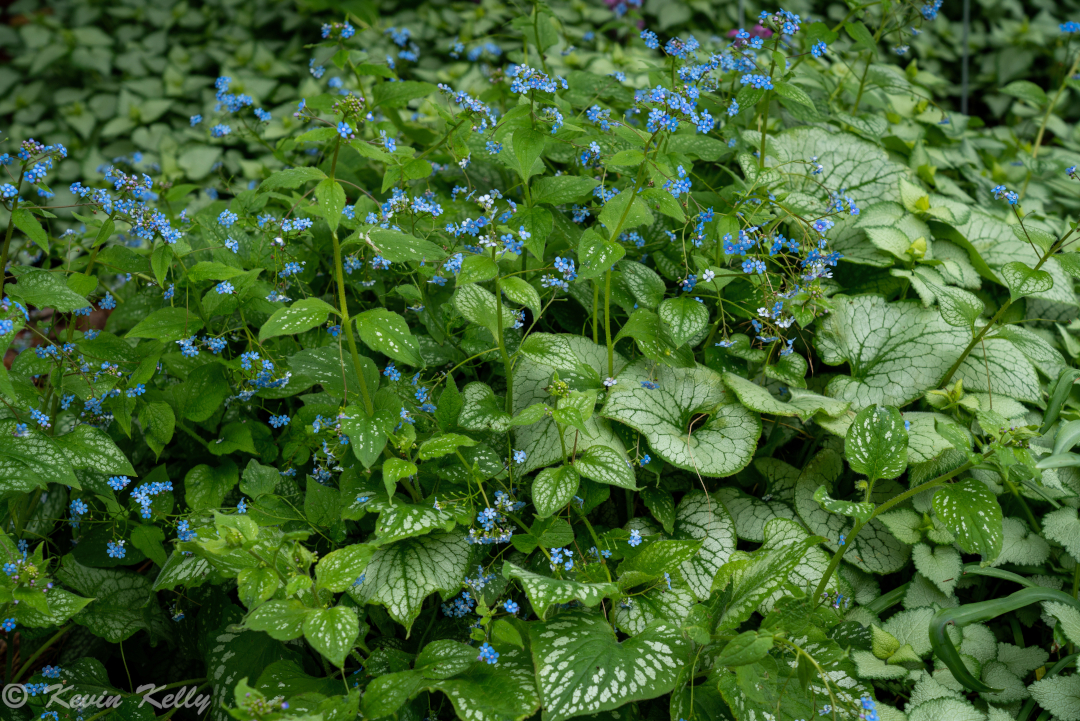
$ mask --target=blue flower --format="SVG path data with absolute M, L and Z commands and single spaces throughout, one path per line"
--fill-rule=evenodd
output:
M 290 422 L 289 416 L 285 415 L 279 415 L 275 416 L 271 416 L 269 420 L 270 425 L 275 428 L 279 428 L 286 425 Z
M 646 466 L 652 461 L 650 454 L 646 454 L 640 459 L 639 464 L 642 468 Z
M 481 647 L 479 655 L 477 660 L 481 660 L 491 665 L 497 664 L 499 655 L 490 644 L 485 642 Z
M 226 281 L 221 281 L 216 287 L 216 292 L 219 294 L 233 294 L 235 291 L 235 289 L 230 282 Z
M 818 41 L 812 45 L 811 50 L 813 56 L 819 58 L 824 56 L 828 49 L 826 43 L 823 41 Z
M 338 135 L 343 139 L 347 140 L 353 138 L 353 128 L 347 123 L 343 121 L 340 121 L 337 126 Z
M 16 620 L 13 618 L 9 618 L 4 620 L 2 624 L 0 624 L 0 628 L 9 633 L 15 630 L 16 626 Z
M 190 123 L 191 127 L 195 127 L 197 125 L 202 122 L 203 119 L 201 114 L 197 114 L 190 117 Z
M 103 310 L 110 310 L 116 308 L 116 303 L 114 299 L 108 291 L 105 296 L 99 303 L 99 307 Z
M 630 532 L 630 537 L 628 542 L 631 547 L 635 547 L 641 544 L 642 540 L 641 534 L 639 530 L 635 529 Z
M 520 611 L 519 605 L 515 602 L 508 599 L 503 604 L 504 608 L 508 613 L 512 614 L 516 614 Z
M 242 498 L 239 502 L 236 507 L 239 514 L 244 514 L 247 512 L 246 499 Z
M 228 210 L 225 210 L 219 215 L 218 220 L 219 225 L 230 227 L 238 220 L 238 215 Z
M 126 550 L 124 547 L 125 542 L 123 539 L 118 542 L 111 541 L 107 543 L 107 555 L 112 558 L 123 559 L 126 554 Z

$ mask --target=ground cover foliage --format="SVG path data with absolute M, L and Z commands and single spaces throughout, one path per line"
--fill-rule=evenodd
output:
M 921 1 L 751 7 L 740 31 L 735 3 L 482 3 L 58 3 L 47 12 L 17 2 L 0 34 L 8 64 L 0 67 L 0 300 L 0 598 L 6 681 L 28 684 L 29 700 L 4 718 L 74 720 L 155 715 L 134 693 L 143 683 L 211 695 L 210 719 L 809 719 L 1080 719 L 1080 452 L 1077 212 L 1079 26 L 1061 5 L 974 3 L 969 111 L 960 114 L 960 11 Z M 75 694 L 119 694 L 118 709 L 49 703 L 48 684 Z M 192 707 L 159 712 L 200 717 Z

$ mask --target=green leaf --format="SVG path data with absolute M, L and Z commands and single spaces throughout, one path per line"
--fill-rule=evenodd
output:
M 492 627 L 492 640 L 502 644 L 513 645 L 523 649 L 524 647 L 524 641 L 518 630 L 506 619 L 501 618 L 496 619 Z
M 313 611 L 294 599 L 282 600 L 270 600 L 257 608 L 246 618 L 245 627 L 251 630 L 264 632 L 274 639 L 282 641 L 292 640 L 300 637 L 303 633 L 303 626 L 305 618 Z
M 85 597 L 92 599 L 91 603 L 74 617 L 75 622 L 85 627 L 94 634 L 113 644 L 119 643 L 141 630 L 150 631 L 152 636 L 160 635 L 165 619 L 153 596 L 149 579 L 135 572 L 120 569 L 92 568 L 82 565 L 72 555 L 64 556 L 55 576 L 58 580 Z
M 823 484 L 831 494 L 834 485 L 843 472 L 843 462 L 838 454 L 830 450 L 824 450 L 815 455 L 804 468 L 795 487 L 794 499 L 796 511 L 810 532 L 827 539 L 825 545 L 835 553 L 839 548 L 838 541 L 841 534 L 848 536 L 845 541 L 848 548 L 844 559 L 864 571 L 882 574 L 895 572 L 903 568 L 909 559 L 910 547 L 897 540 L 880 520 L 875 518 L 865 525 L 856 537 L 850 537 L 852 522 L 846 517 L 829 513 L 814 500 L 814 494 Z
M 875 404 L 903 406 L 935 387 L 966 345 L 968 336 L 947 325 L 936 310 L 923 308 L 915 301 L 890 302 L 878 296 L 835 297 L 836 308 L 822 320 L 816 344 L 823 361 L 829 365 L 850 364 L 850 375 L 837 375 L 828 384 L 827 395 L 848 402 L 859 408 Z
M 748 631 L 738 635 L 726 644 L 712 662 L 717 666 L 739 666 L 757 662 L 766 656 L 773 646 L 774 642 L 771 634 L 760 635 L 755 631 Z
M 655 698 L 672 691 L 677 675 L 691 646 L 677 626 L 661 622 L 653 623 L 635 637 L 620 643 L 611 627 L 601 616 L 586 611 L 571 610 L 548 622 L 530 626 L 530 636 L 538 686 L 547 721 L 558 721 L 617 708 L 633 701 Z
M 203 323 L 194 315 L 189 313 L 185 308 L 168 307 L 153 312 L 141 320 L 128 332 L 127 337 L 132 338 L 145 338 L 158 340 L 168 343 L 194 335 L 203 328 Z
M 314 610 L 305 617 L 303 624 L 304 637 L 312 647 L 330 661 L 336 667 L 343 667 L 347 654 L 354 644 L 359 633 L 359 623 L 355 609 L 340 606 L 331 608 Z
M 826 486 L 822 485 L 818 487 L 814 493 L 813 498 L 824 509 L 832 513 L 854 518 L 864 523 L 869 520 L 874 510 L 874 504 L 866 502 L 857 503 L 832 499 L 827 492 Z
M 446 595 L 459 591 L 469 563 L 469 546 L 463 533 L 434 533 L 428 535 L 404 539 L 375 551 L 366 571 L 366 580 L 360 587 L 350 589 L 349 593 L 360 603 L 373 603 L 383 605 L 394 620 L 403 625 L 408 633 L 419 614 L 424 601 L 431 593 L 440 592 Z
M 437 87 L 431 83 L 415 81 L 400 81 L 394 82 L 378 83 L 373 90 L 374 106 L 380 106 L 390 108 L 396 108 L 401 107 L 413 100 L 426 97 L 436 92 Z
M 946 323 L 952 326 L 965 328 L 970 331 L 974 328 L 974 324 L 984 310 L 984 302 L 975 295 L 965 290 L 951 286 L 944 286 L 932 285 L 933 290 L 937 298 L 941 314 Z
M 165 566 L 167 562 L 167 556 L 164 549 L 163 542 L 165 538 L 164 532 L 156 526 L 147 524 L 135 526 L 130 535 L 130 540 L 133 546 L 142 552 L 161 567 Z
M 416 465 L 402 459 L 390 457 L 384 462 L 382 468 L 383 481 L 389 498 L 392 500 L 397 489 L 397 484 L 399 480 L 413 476 L 417 473 L 417 469 Z
M 333 551 L 321 557 L 315 568 L 316 578 L 319 586 L 336 593 L 344 591 L 352 586 L 363 573 L 375 552 L 377 547 L 367 544 L 353 544 Z
M 801 88 L 791 83 L 785 82 L 777 82 L 775 85 L 775 90 L 778 95 L 811 108 L 815 107 L 813 102 L 809 95 Z
M 279 471 L 275 468 L 259 464 L 255 459 L 250 459 L 243 472 L 240 487 L 241 493 L 252 498 L 273 493 L 281 477 Z
M 712 584 L 713 589 L 722 590 L 731 584 L 731 592 L 717 625 L 717 633 L 737 627 L 751 615 L 758 606 L 786 581 L 790 573 L 810 548 L 820 541 L 820 537 L 808 536 L 795 522 L 784 519 L 774 519 L 765 525 L 765 543 L 753 553 L 739 552 L 734 553 L 730 562 L 723 567 Z
M 47 234 L 36 217 L 28 211 L 21 208 L 14 211 L 11 215 L 12 223 L 47 254 L 49 251 L 49 242 Z
M 1036 270 L 1019 261 L 1013 261 L 1002 266 L 1000 272 L 1010 291 L 1010 296 L 1014 301 L 1022 297 L 1051 290 L 1054 286 L 1053 276 L 1046 270 Z
M 1045 106 L 1048 102 L 1048 98 L 1043 89 L 1034 83 L 1026 80 L 1016 80 L 1001 88 L 999 92 L 1025 101 L 1037 107 Z
M 375 308 L 361 313 L 355 317 L 357 329 L 363 342 L 371 348 L 395 360 L 418 368 L 424 366 L 419 350 L 419 346 L 406 321 L 400 314 L 381 308 Z
M 545 518 L 553 515 L 563 509 L 573 498 L 577 493 L 580 481 L 580 475 L 574 466 L 564 465 L 557 468 L 545 468 L 537 475 L 532 484 L 532 497 L 538 518 Z
M 176 421 L 174 411 L 168 403 L 157 401 L 145 403 L 140 410 L 139 420 L 146 442 L 158 457 L 172 439 L 174 434 Z
M 637 261 L 625 260 L 620 263 L 618 267 L 622 274 L 623 279 L 639 305 L 644 308 L 653 309 L 663 300 L 666 292 L 666 286 L 662 278 L 653 270 L 642 263 Z
M 464 435 L 453 433 L 449 433 L 434 436 L 422 443 L 417 454 L 422 461 L 445 456 L 456 451 L 459 447 L 472 447 L 477 445 L 477 441 Z
M 377 411 L 374 417 L 368 417 L 364 415 L 362 410 L 357 409 L 351 418 L 341 420 L 342 428 L 348 437 L 355 456 L 367 468 L 371 468 L 381 455 L 386 445 L 388 432 L 388 428 L 392 430 L 398 421 L 389 414 L 383 411 Z
M 640 549 L 633 551 L 619 566 L 618 571 L 620 587 L 626 589 L 661 577 L 672 568 L 689 562 L 701 548 L 701 542 L 696 540 L 658 540 L 650 543 Z
M 71 290 L 66 283 L 64 274 L 40 270 L 31 270 L 17 275 L 17 283 L 4 286 L 6 291 L 26 304 L 42 309 L 51 308 L 58 312 L 69 312 L 79 309 L 86 308 L 89 304 L 83 296 Z
M 377 539 L 373 543 L 384 546 L 403 538 L 427 534 L 433 530 L 439 529 L 450 532 L 456 524 L 456 517 L 449 512 L 436 509 L 429 505 L 396 504 L 381 511 L 376 526 Z
M 848 462 L 853 470 L 869 477 L 871 482 L 881 479 L 893 479 L 903 473 L 907 466 L 908 450 L 908 433 L 898 410 L 890 406 L 874 406 L 865 408 L 856 415 L 846 434 L 845 446 Z
M 665 300 L 659 304 L 658 314 L 674 345 L 680 346 L 702 333 L 707 329 L 709 321 L 709 312 L 703 303 L 697 302 L 691 296 L 684 295 L 679 297 Z
M 924 543 L 918 543 L 913 547 L 912 556 L 915 566 L 921 574 L 934 583 L 944 594 L 951 596 L 956 585 L 962 575 L 962 563 L 960 553 L 954 548 L 948 546 L 932 547 Z
M 1063 721 L 1080 721 L 1080 676 L 1073 675 L 1069 676 L 1058 675 L 1042 679 L 1034 682 L 1028 688 L 1033 699 L 1056 719 Z
M 1074 559 L 1080 558 L 1080 520 L 1077 516 L 1077 510 L 1066 507 L 1062 507 L 1045 515 L 1043 519 L 1043 534 L 1047 539 L 1060 543 Z
M 679 571 L 692 593 L 700 600 L 709 598 L 713 582 L 719 569 L 729 560 L 736 547 L 735 526 L 728 511 L 716 497 L 708 496 L 703 492 L 695 490 L 685 494 L 676 509 L 673 538 L 700 541 L 701 547 L 697 555 L 679 565 Z
M 152 271 L 159 286 L 164 287 L 166 278 L 173 259 L 173 253 L 172 246 L 167 243 L 158 243 L 154 248 L 151 254 L 151 265 Z
M 80 487 L 66 451 L 50 437 L 35 429 L 30 430 L 26 437 L 15 437 L 16 420 L 12 419 L 0 420 L 0 490 L 7 492 L 28 492 L 38 487 L 46 489 L 48 482 Z M 77 456 L 82 459 L 82 453 Z
M 463 317 L 486 328 L 491 332 L 493 337 L 498 338 L 499 332 L 496 298 L 492 293 L 474 284 L 468 284 L 457 287 L 453 299 L 454 305 Z M 502 310 L 502 329 L 513 327 L 517 319 L 511 308 L 504 306 Z
M 533 202 L 536 204 L 545 203 L 553 205 L 576 202 L 590 194 L 600 182 L 592 178 L 573 175 L 562 175 L 554 177 L 548 176 L 540 178 L 532 186 Z
M 585 583 L 554 578 L 525 570 L 509 562 L 503 562 L 503 577 L 509 580 L 516 580 L 520 582 L 537 616 L 542 620 L 546 618 L 549 609 L 554 605 L 577 601 L 587 607 L 593 607 L 606 598 L 615 598 L 621 595 L 618 586 L 612 583 Z
M 386 229 L 376 228 L 367 233 L 364 238 L 364 245 L 374 250 L 385 259 L 395 263 L 420 260 L 436 261 L 447 257 L 447 252 L 433 243 L 394 229 Z M 359 239 L 361 231 L 357 231 L 343 244 L 343 248 L 353 239 Z
M 214 467 L 204 464 L 197 465 L 189 470 L 185 476 L 185 501 L 192 510 L 203 510 L 219 508 L 223 504 L 225 495 L 237 484 L 238 476 L 238 469 L 232 461 L 227 461 L 220 466 Z
M 503 405 L 488 385 L 480 382 L 468 383 L 462 391 L 463 403 L 458 419 L 458 424 L 466 430 L 480 432 L 489 430 L 498 433 L 504 433 L 510 428 L 511 416 L 503 410 Z
M 660 457 L 675 466 L 707 476 L 722 477 L 734 474 L 748 464 L 755 449 L 761 426 L 758 417 L 739 403 L 725 390 L 721 376 L 712 370 L 702 367 L 688 369 L 660 367 L 657 373 L 658 389 L 641 388 L 639 381 L 650 378 L 645 362 L 639 362 L 619 375 L 620 383 L 611 390 L 601 413 L 605 417 L 621 422 L 640 432 L 647 438 L 650 448 Z
M 547 140 L 547 135 L 539 131 L 529 128 L 521 128 L 514 131 L 510 145 L 512 150 L 516 169 L 523 182 L 527 183 L 533 172 L 534 165 L 544 150 Z
M 614 241 L 621 233 L 643 225 L 648 225 L 653 223 L 654 218 L 647 205 L 640 197 L 634 197 L 628 188 L 622 191 L 613 198 L 605 203 L 598 219 L 610 233 L 609 239 Z
M 500 721 L 504 719 L 523 719 L 532 716 L 540 707 L 540 700 L 536 690 L 535 673 L 532 660 L 524 650 L 512 649 L 501 649 L 497 664 L 493 665 L 478 660 L 476 649 L 465 647 L 473 663 L 468 669 L 450 678 L 443 678 L 426 686 L 429 691 L 440 691 L 448 695 L 459 719 L 476 719 L 480 721 Z M 422 672 L 429 678 L 437 676 L 429 666 Z M 425 648 L 424 656 L 436 642 Z
M 974 479 L 969 479 L 956 483 L 947 485 L 936 492 L 933 498 L 933 508 L 938 518 L 956 538 L 956 542 L 965 552 L 982 554 L 988 561 L 994 560 L 1002 550 L 1003 537 L 1003 515 L 996 496 L 984 483 Z M 1052 537 L 1048 528 L 1046 535 Z
M 260 184 L 259 190 L 264 192 L 281 188 L 293 189 L 313 180 L 322 180 L 326 178 L 325 173 L 317 167 L 298 167 L 274 172 Z
M 844 28 L 848 35 L 855 41 L 856 45 L 866 50 L 875 51 L 877 47 L 872 34 L 863 22 L 857 21 L 844 23 Z
M 498 266 L 492 258 L 486 255 L 469 255 L 462 263 L 461 270 L 457 276 L 456 281 L 458 286 L 476 282 L 484 282 L 495 278 L 498 274 Z
M 504 278 L 499 281 L 501 290 L 511 301 L 528 307 L 533 313 L 534 319 L 541 314 L 542 304 L 538 291 L 527 282 L 519 277 L 513 276 Z
M 90 469 L 109 475 L 137 476 L 136 472 L 123 452 L 105 432 L 95 427 L 83 424 L 78 426 L 70 433 L 53 437 L 54 443 L 63 453 L 73 468 Z
M 579 266 L 577 280 L 582 281 L 598 277 L 611 270 L 614 265 L 625 256 L 625 249 L 621 244 L 604 239 L 590 228 L 579 240 L 578 249 Z
M 273 337 L 285 335 L 295 335 L 320 326 L 326 323 L 329 314 L 338 312 L 335 308 L 319 298 L 309 298 L 296 301 L 290 307 L 282 307 L 275 311 L 259 330 L 259 338 L 261 342 Z
M 637 490 L 634 471 L 628 464 L 627 458 L 610 447 L 599 445 L 588 448 L 575 459 L 574 466 L 581 475 L 595 481 L 632 490 Z

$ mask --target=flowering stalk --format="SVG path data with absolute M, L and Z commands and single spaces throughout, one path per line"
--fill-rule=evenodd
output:
M 969 469 L 974 465 L 970 460 L 955 469 L 897 495 L 884 503 L 876 507 L 865 523 L 857 520 L 850 532 L 846 534 L 849 539 L 854 540 L 863 527 L 877 516 L 887 511 L 898 504 L 928 489 L 941 485 L 952 478 Z M 846 544 L 839 547 L 822 577 L 815 592 L 815 598 L 820 599 L 832 574 L 834 573 L 850 544 Z M 994 452 L 990 451 L 983 455 L 984 459 Z
M 337 281 L 338 291 L 339 307 L 342 319 L 341 323 L 346 335 L 351 355 L 364 404 L 365 411 L 368 417 L 374 416 L 374 405 L 366 381 L 363 368 L 358 351 L 348 310 L 345 286 L 343 265 L 340 242 L 336 228 L 331 233 L 333 242 L 334 260 L 334 267 Z M 334 180 L 340 145 L 340 139 L 335 137 L 335 145 L 333 158 L 329 175 L 330 181 Z
M 507 385 L 505 404 L 506 413 L 513 413 L 513 376 L 512 363 L 505 346 L 502 316 L 503 311 L 501 298 L 502 294 L 499 274 L 497 272 L 495 280 L 495 290 L 497 310 L 496 316 L 498 333 L 497 340 L 504 367 Z M 491 247 L 491 253 L 492 259 L 498 269 L 497 261 L 495 257 L 495 247 Z
M 1002 319 L 1012 303 L 1012 295 L 1003 302 L 997 313 L 991 319 L 972 339 L 958 358 L 953 364 L 938 385 L 942 386 L 948 383 L 964 361 L 972 351 L 976 345 L 980 343 L 991 328 Z M 1036 272 L 1060 249 L 1075 230 L 1072 230 L 1067 234 L 1048 248 L 1041 256 L 1034 268 Z M 1014 205 L 1014 211 L 1023 229 L 1023 221 Z
M 4 286 L 6 274 L 6 270 L 9 254 L 9 249 L 15 224 L 14 221 L 14 216 L 17 209 L 23 180 L 23 172 L 20 171 L 16 194 L 12 204 L 11 213 L 3 244 L 2 250 L 0 250 L 0 299 L 4 296 Z

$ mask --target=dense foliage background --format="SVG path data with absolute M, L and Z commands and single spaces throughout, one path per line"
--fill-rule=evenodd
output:
M 92 721 L 106 716 L 228 719 L 691 719 L 1080 720 L 1080 453 L 1078 252 L 1080 10 L 1067 3 L 972 2 L 965 32 L 962 2 L 793 3 L 780 8 L 738 3 L 607 0 L 602 2 L 124 2 L 9 3 L 0 32 L 0 536 L 0 659 L 6 659 L 2 718 Z M 139 701 L 150 683 L 159 707 Z

